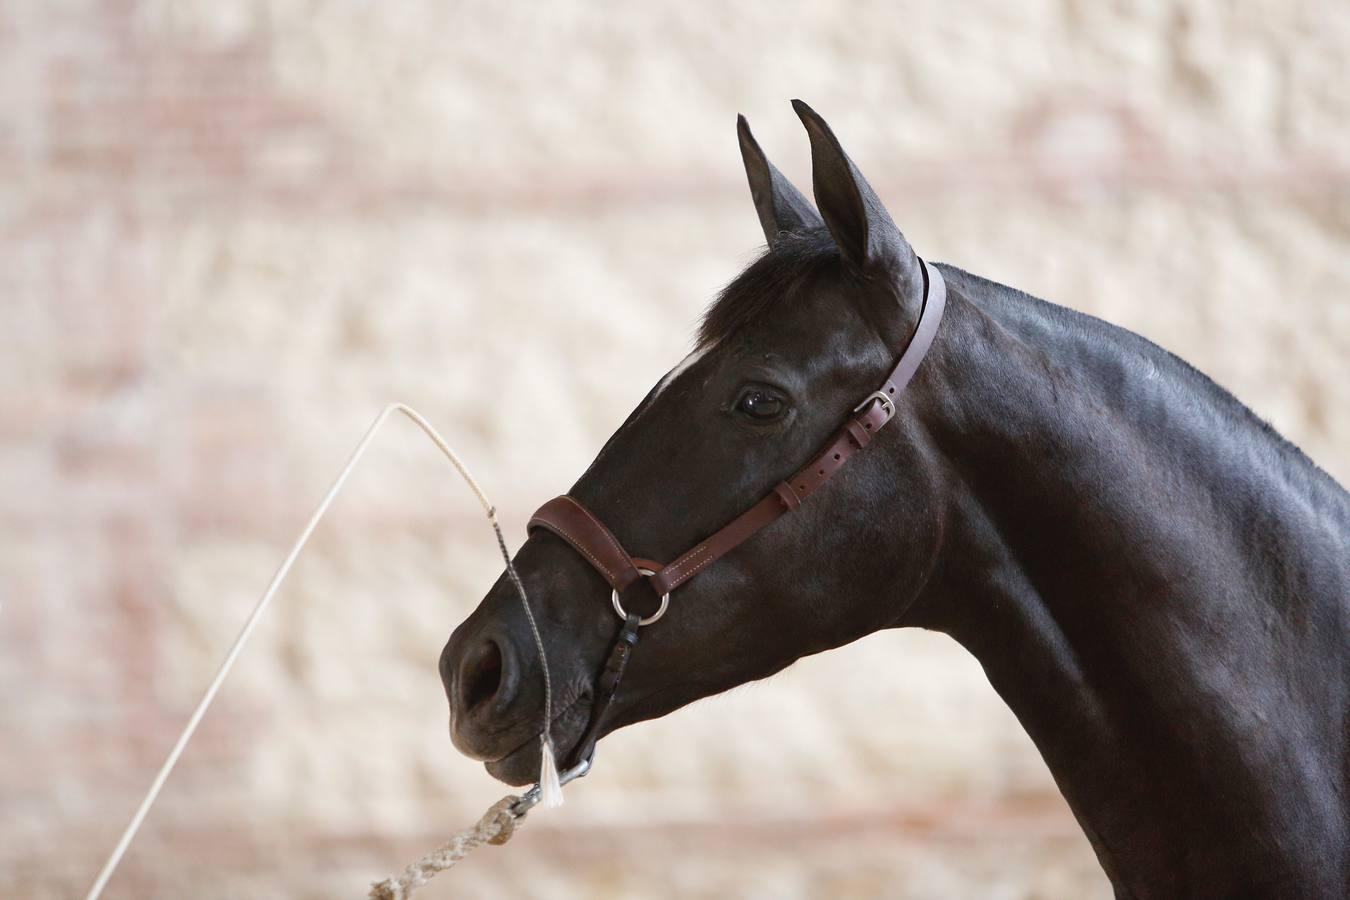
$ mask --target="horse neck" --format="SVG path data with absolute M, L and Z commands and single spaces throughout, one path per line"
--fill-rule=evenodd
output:
M 1346 820 L 1347 583 L 1343 563 L 1350 527 L 1350 502 L 1339 488 L 1212 383 L 1141 338 L 1006 290 L 989 297 L 988 286 L 953 273 L 954 298 L 935 359 L 914 400 L 949 500 L 938 567 L 905 622 L 949 633 L 974 654 L 1037 745 L 1117 888 L 1140 896 L 1165 884 L 1186 894 L 1199 882 L 1250 892 L 1255 878 L 1322 888 L 1319 865 L 1344 879 L 1350 833 Z M 1326 863 L 1291 858 L 1291 837 L 1321 848 Z

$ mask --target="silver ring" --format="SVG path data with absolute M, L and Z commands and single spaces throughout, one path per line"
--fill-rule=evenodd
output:
M 659 609 L 649 617 L 639 619 L 639 626 L 647 626 L 659 620 L 665 613 L 668 607 L 670 593 L 668 592 L 661 596 Z M 628 616 L 620 601 L 618 589 L 613 589 L 612 594 L 612 604 L 615 611 L 620 618 L 626 620 Z M 655 576 L 655 572 L 649 569 L 638 567 L 638 571 L 644 576 Z

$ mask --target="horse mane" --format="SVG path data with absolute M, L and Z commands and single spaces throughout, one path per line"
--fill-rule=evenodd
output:
M 1310 488 L 1315 484 L 1345 512 L 1350 496 L 1339 483 L 1300 448 L 1223 386 L 1189 362 L 1142 335 L 1089 314 L 1036 297 L 1013 287 L 944 264 L 942 268 L 950 284 L 955 283 L 967 298 L 984 307 L 1019 307 L 1044 322 L 1052 323 L 1062 331 L 1079 334 L 1085 339 L 1142 363 L 1146 361 L 1178 385 L 1189 385 L 1197 397 L 1207 398 L 1211 409 L 1226 423 L 1228 432 L 1249 439 L 1254 436 L 1260 439 L 1287 473 L 1298 473 Z
M 838 248 L 826 228 L 806 232 L 784 233 L 762 254 L 724 288 L 706 310 L 697 333 L 696 349 L 703 350 L 731 337 L 748 325 L 759 320 L 778 304 L 823 273 L 837 268 L 842 263 Z

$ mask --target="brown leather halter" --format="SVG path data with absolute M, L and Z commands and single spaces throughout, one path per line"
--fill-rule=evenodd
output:
M 564 494 L 540 506 L 528 522 L 527 530 L 545 529 L 565 541 L 600 573 L 613 589 L 612 604 L 623 623 L 598 680 L 589 723 L 574 755 L 573 766 L 590 759 L 603 717 L 614 695 L 637 638 L 638 627 L 653 623 L 666 613 L 671 592 L 783 515 L 793 511 L 818 490 L 856 453 L 865 447 L 895 414 L 894 396 L 908 384 L 934 341 L 945 307 L 946 289 L 942 274 L 919 259 L 925 280 L 925 295 L 918 322 L 908 344 L 882 385 L 853 409 L 851 415 L 809 463 L 728 524 L 666 565 L 629 554 L 609 529 L 577 500 Z M 620 602 L 620 592 L 644 577 L 660 599 L 660 607 L 645 619 L 627 612 Z

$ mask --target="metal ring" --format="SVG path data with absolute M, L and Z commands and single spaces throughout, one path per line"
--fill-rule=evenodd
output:
M 667 611 L 670 595 L 669 591 L 662 596 L 658 610 L 650 616 L 639 620 L 639 626 L 647 626 L 659 620 Z M 628 616 L 621 603 L 618 590 L 614 589 L 612 593 L 612 604 L 615 611 L 620 618 L 626 620 Z M 638 567 L 638 571 L 644 576 L 655 576 L 655 572 L 649 569 Z

